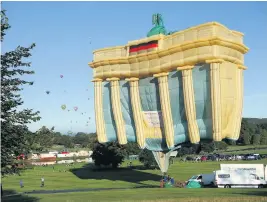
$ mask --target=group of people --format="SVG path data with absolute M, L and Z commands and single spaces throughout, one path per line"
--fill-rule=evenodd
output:
M 175 183 L 175 182 L 174 178 L 169 176 L 169 174 L 167 177 L 165 174 L 160 182 L 160 187 L 163 188 L 165 184 L 172 185 L 176 184 Z
M 42 177 L 41 180 L 41 186 L 39 187 L 44 187 L 44 177 Z M 21 178 L 20 183 L 20 187 L 23 188 L 24 186 L 23 180 Z

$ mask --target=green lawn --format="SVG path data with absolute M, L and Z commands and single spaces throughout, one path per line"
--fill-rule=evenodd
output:
M 33 170 L 27 170 L 22 173 L 21 176 L 12 176 L 2 179 L 4 190 L 12 190 L 16 192 L 22 192 L 36 190 L 51 190 L 89 188 L 131 188 L 135 186 L 152 185 L 159 186 L 159 181 L 161 177 L 161 174 L 159 170 L 149 170 L 131 169 L 125 168 L 126 162 L 119 170 L 93 171 L 81 163 L 79 164 L 75 164 L 75 168 L 66 167 L 65 165 L 56 165 L 54 173 L 51 166 L 49 167 L 37 167 Z M 138 201 L 143 200 L 159 200 L 164 201 L 164 197 L 174 201 L 177 198 L 184 198 L 189 197 L 193 198 L 200 197 L 218 197 L 222 196 L 226 197 L 242 197 L 255 197 L 254 194 L 262 197 L 267 191 L 265 188 L 263 192 L 257 189 L 249 190 L 251 189 L 228 189 L 205 189 L 195 190 L 174 188 L 172 189 L 138 189 L 118 190 L 91 192 L 70 193 L 60 194 L 54 194 L 30 195 L 27 201 L 34 201 L 36 197 L 43 201 L 68 201 L 88 201 L 89 199 L 94 201 L 99 200 L 105 201 L 116 200 L 124 201 L 130 199 Z M 209 173 L 220 168 L 219 167 L 219 163 L 262 163 L 267 164 L 267 160 L 262 160 L 258 161 L 245 161 L 223 162 L 184 163 L 177 161 L 172 165 L 171 165 L 168 173 L 176 179 L 174 180 L 186 180 L 193 175 L 203 173 Z M 40 179 L 43 175 L 45 179 L 45 188 L 40 188 Z M 8 201 L 22 201 L 24 200 L 12 197 L 7 197 Z M 23 179 L 25 187 L 21 189 L 19 186 L 19 179 Z M 58 172 L 64 169 L 70 169 L 66 172 Z M 137 165 L 141 163 L 135 161 L 133 165 Z M 34 197 L 33 200 L 29 198 Z
M 223 153 L 234 154 L 247 154 L 251 153 L 258 154 L 267 154 L 267 149 L 264 148 L 266 148 L 267 148 L 267 145 L 247 145 L 243 146 L 230 146 L 228 147 L 226 152 Z M 263 149 L 261 149 L 259 148 L 263 148 Z
M 216 202 L 235 202 L 239 201 L 262 202 L 267 201 L 267 190 L 265 189 L 257 190 L 259 189 L 188 189 L 180 188 L 165 189 L 155 188 L 153 189 L 144 189 L 132 190 L 134 189 L 122 190 L 103 191 L 93 192 L 85 192 L 75 193 L 59 194 L 47 195 L 49 194 L 31 195 L 24 195 L 7 198 L 3 201 L 13 202 L 20 201 L 34 201 L 49 202 L 53 201 L 58 202 L 78 202 L 101 201 L 132 201 L 139 202 L 137 201 L 152 202 L 175 202 L 180 201 L 184 202 L 188 201 L 193 202 L 205 202 L 209 201 Z

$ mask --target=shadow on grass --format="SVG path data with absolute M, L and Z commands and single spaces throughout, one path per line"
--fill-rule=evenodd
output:
M 82 179 L 87 179 L 102 180 L 104 179 L 112 181 L 124 181 L 132 183 L 135 183 L 139 185 L 148 185 L 141 182 L 143 181 L 154 181 L 159 182 L 161 178 L 161 176 L 155 174 L 143 172 L 138 169 L 136 169 L 140 167 L 126 168 L 119 168 L 115 169 L 107 168 L 97 169 L 91 168 L 85 165 L 84 167 L 80 168 L 71 169 L 70 171 L 79 178 Z
M 2 202 L 38 202 L 39 200 L 39 198 L 30 196 L 29 195 L 21 194 L 13 190 L 3 190 L 3 195 L 1 199 Z

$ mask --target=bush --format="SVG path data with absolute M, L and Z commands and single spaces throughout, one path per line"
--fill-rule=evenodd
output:
M 220 142 L 214 142 L 215 146 L 216 149 L 221 150 L 225 150 L 223 151 L 227 150 L 228 145 L 226 145 L 228 144 L 222 141 L 218 141 Z
M 201 144 L 201 151 L 203 151 L 209 153 L 213 152 L 215 150 L 215 146 L 214 142 L 206 143 L 208 142 L 204 142 L 202 143 Z

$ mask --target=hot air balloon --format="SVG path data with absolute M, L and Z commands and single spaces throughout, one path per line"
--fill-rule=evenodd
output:
M 74 107 L 74 110 L 77 111 L 78 109 L 78 107 Z
M 50 91 L 46 91 L 46 94 L 50 94 Z
M 64 104 L 60 106 L 62 107 L 61 108 L 64 110 L 66 109 L 66 105 Z
M 147 41 L 151 36 L 156 35 L 161 31 L 157 22 L 164 23 L 160 14 L 155 14 L 153 20 L 156 26 L 149 31 L 146 39 L 142 39 L 132 42 L 127 53 L 135 63 L 125 65 L 125 68 L 114 71 L 112 68 L 124 61 L 115 57 L 116 47 L 99 50 L 96 54 L 105 50 L 108 55 L 115 55 L 108 60 L 113 61 L 112 66 L 108 61 L 104 60 L 89 63 L 93 68 L 95 95 L 95 100 L 101 100 L 101 102 L 95 102 L 96 128 L 99 143 L 103 143 L 117 140 L 119 144 L 124 145 L 130 142 L 137 142 L 140 148 L 151 150 L 162 172 L 166 173 L 168 169 L 170 154 L 182 144 L 188 142 L 198 145 L 201 140 L 221 141 L 223 139 L 238 140 L 240 133 L 240 126 L 242 118 L 243 94 L 243 73 L 245 69 L 243 58 L 248 49 L 243 43 L 243 36 L 237 34 L 219 23 L 208 23 L 166 36 L 164 34 L 160 40 Z M 219 41 L 215 51 L 211 40 L 215 37 Z M 237 51 L 237 47 L 224 42 L 231 40 L 232 44 L 242 47 L 243 52 Z M 221 37 L 222 32 L 217 27 L 223 27 L 228 34 Z M 144 54 L 151 55 L 142 60 L 139 58 Z M 191 44 L 182 49 L 183 44 Z M 212 35 L 212 38 L 206 37 Z
M 63 78 L 63 75 L 60 75 L 60 78 Z

